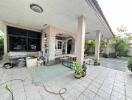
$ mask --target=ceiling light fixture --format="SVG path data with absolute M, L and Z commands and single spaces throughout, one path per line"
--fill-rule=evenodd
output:
M 34 11 L 34 12 L 41 13 L 43 12 L 43 8 L 40 6 L 36 4 L 30 4 L 30 9 Z

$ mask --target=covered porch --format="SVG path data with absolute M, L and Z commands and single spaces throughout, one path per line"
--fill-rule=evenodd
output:
M 4 0 L 2 0 L 0 4 L 0 20 L 1 20 L 0 24 L 0 28 L 1 30 L 4 34 L 4 54 L 13 53 L 12 55 L 14 55 L 14 52 L 8 48 L 10 40 L 9 41 L 7 26 L 10 26 L 19 28 L 31 31 L 35 31 L 35 33 L 41 33 L 41 38 L 37 40 L 40 45 L 36 45 L 37 43 L 38 42 L 24 42 L 27 43 L 27 49 L 22 52 L 26 56 L 27 52 L 32 54 L 32 51 L 29 50 L 30 46 L 34 48 L 36 47 L 35 53 L 41 51 L 43 51 L 43 55 L 47 55 L 48 56 L 48 60 L 52 62 L 53 61 L 58 57 L 67 55 L 71 55 L 77 57 L 77 61 L 81 64 L 83 63 L 84 59 L 84 45 L 85 39 L 96 39 L 95 58 L 99 63 L 100 41 L 102 39 L 111 39 L 113 36 L 113 34 L 110 27 L 103 14 L 98 4 L 95 0 L 81 0 L 77 1 L 75 0 L 71 1 L 67 0 L 53 0 L 55 1 L 50 0 L 46 1 L 39 0 L 22 1 L 18 2 L 17 0 L 10 1 Z M 27 40 L 28 41 L 33 36 L 29 37 L 28 36 L 30 35 L 26 36 Z M 20 52 L 15 52 L 15 54 L 20 54 L 21 50 L 18 51 Z M 34 46 L 29 45 L 32 43 L 33 45 Z M 17 1 L 17 5 L 15 4 Z

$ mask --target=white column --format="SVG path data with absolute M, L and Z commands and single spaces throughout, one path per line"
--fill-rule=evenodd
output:
M 101 37 L 101 33 L 98 29 L 96 32 L 96 38 L 95 51 L 95 61 L 96 59 L 99 64 L 99 60 L 100 48 L 100 43 Z
M 54 36 L 51 34 L 50 34 L 48 39 L 49 43 L 48 45 L 49 47 L 49 61 L 54 61 L 55 59 L 55 42 L 56 44 L 55 40 L 55 36 Z
M 1 22 L 0 23 L 0 29 L 4 34 L 4 54 L 7 54 L 7 28 L 5 23 Z
M 86 25 L 84 16 L 79 16 L 78 19 L 78 35 L 77 44 L 76 42 L 77 49 L 76 53 L 77 55 L 77 59 L 78 63 L 83 64 L 84 58 L 84 50 L 85 38 L 85 34 L 86 32 L 85 31 L 86 27 L 85 29 Z

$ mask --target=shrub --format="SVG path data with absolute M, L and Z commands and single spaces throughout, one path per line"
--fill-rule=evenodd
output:
M 118 55 L 114 52 L 112 53 L 111 54 L 110 52 L 109 57 L 114 58 L 118 57 L 116 56 Z
M 121 56 L 126 57 L 128 56 L 129 49 L 128 51 L 128 45 L 122 38 L 118 37 L 116 37 L 115 43 L 113 45 L 115 49 L 116 55 L 120 57 L 123 57 Z
M 108 54 L 104 53 L 103 52 L 103 57 L 106 58 L 110 57 L 109 56 Z
M 94 60 L 94 64 L 95 66 L 99 66 L 100 64 L 95 58 Z
M 128 60 L 128 68 L 132 73 L 132 58 L 131 56 Z
M 94 54 L 95 48 L 95 40 L 86 40 L 85 43 L 85 54 L 92 55 L 90 54 Z
M 118 56 L 122 57 L 120 56 L 127 57 L 128 57 L 128 52 L 130 51 L 127 50 L 123 50 L 125 51 L 120 51 L 118 54 Z

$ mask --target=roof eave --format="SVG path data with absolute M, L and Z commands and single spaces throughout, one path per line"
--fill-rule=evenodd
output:
M 113 36 L 115 36 L 106 18 L 103 13 L 102 9 L 101 9 L 100 5 L 99 5 L 97 0 L 87 0 L 85 0 L 90 2 L 91 1 L 91 2 L 96 8 L 99 13 L 105 22 L 106 24 Z

